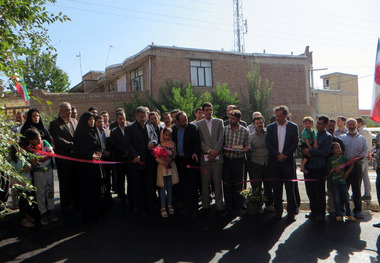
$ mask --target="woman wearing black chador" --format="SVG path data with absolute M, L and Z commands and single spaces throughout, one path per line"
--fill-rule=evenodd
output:
M 104 174 L 102 165 L 82 162 L 77 162 L 76 176 L 79 176 L 81 199 L 81 205 L 83 212 L 83 218 L 86 224 L 98 219 L 100 215 L 104 215 L 104 200 L 103 196 L 105 191 L 104 180 Z M 101 160 L 101 156 L 105 149 L 101 139 L 101 135 L 99 131 L 95 126 L 95 116 L 89 112 L 85 112 L 81 117 L 74 135 L 74 153 L 76 158 L 88 160 Z
M 25 131 L 28 129 L 33 127 L 37 129 L 40 134 L 42 139 L 48 141 L 51 145 L 52 143 L 52 139 L 50 134 L 48 130 L 43 123 L 42 119 L 39 112 L 37 108 L 32 108 L 27 112 L 27 117 L 25 122 L 21 128 L 20 133 L 25 136 Z

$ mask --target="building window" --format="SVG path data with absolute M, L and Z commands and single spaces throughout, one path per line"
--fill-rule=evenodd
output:
M 127 82 L 126 79 L 126 75 L 123 76 L 117 80 L 117 91 L 120 92 L 126 92 L 127 88 L 126 86 Z
M 329 89 L 330 88 L 330 84 L 329 79 L 324 79 L 324 87 L 325 89 Z
M 134 91 L 142 91 L 143 89 L 143 72 L 142 67 L 139 68 L 134 70 L 130 73 L 131 83 L 131 90 Z
M 190 64 L 191 82 L 192 85 L 198 87 L 212 87 L 212 68 L 211 61 L 194 60 L 190 60 Z

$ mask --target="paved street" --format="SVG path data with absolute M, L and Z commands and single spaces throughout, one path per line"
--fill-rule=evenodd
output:
M 33 230 L 20 227 L 18 213 L 12 213 L 0 221 L 0 262 L 195 262 L 377 262 L 377 245 L 380 239 L 380 229 L 373 228 L 371 224 L 380 222 L 380 213 L 365 210 L 365 219 L 355 223 L 350 222 L 338 223 L 327 217 L 325 223 L 311 221 L 304 218 L 308 210 L 301 211 L 296 222 L 288 223 L 285 218 L 278 222 L 274 222 L 274 215 L 270 213 L 256 216 L 247 216 L 234 218 L 220 217 L 213 210 L 194 219 L 177 214 L 167 219 L 160 218 L 159 214 L 148 218 L 138 219 L 126 209 L 121 207 L 115 197 L 116 202 L 108 211 L 106 217 L 94 224 L 83 225 L 79 211 L 67 220 L 60 217 L 60 221 L 46 226 L 37 225 Z M 307 202 L 303 181 L 299 184 L 302 200 Z M 60 208 L 58 198 L 56 208 L 59 217 Z M 371 169 L 371 180 L 375 181 L 375 175 Z M 372 198 L 376 197 L 374 185 Z
M 273 219 L 273 214 L 265 214 L 258 216 L 246 216 L 242 218 L 222 218 L 212 213 L 193 219 L 178 215 L 162 220 L 158 215 L 151 218 L 138 219 L 116 205 L 108 213 L 107 217 L 99 222 L 91 225 L 83 225 L 79 214 L 67 221 L 62 219 L 45 227 L 39 226 L 33 229 L 26 229 L 18 225 L 17 214 L 8 215 L 0 224 L 0 262 L 170 262 L 325 262 L 377 262 L 377 243 L 380 237 L 380 229 L 372 228 L 372 223 L 380 221 L 379 213 L 366 212 L 365 220 L 355 223 L 338 223 L 328 218 L 325 223 L 316 222 L 305 219 L 306 210 L 297 215 L 297 221 L 290 224 L 284 219 L 276 223 Z

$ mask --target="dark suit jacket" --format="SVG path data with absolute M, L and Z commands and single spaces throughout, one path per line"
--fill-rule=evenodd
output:
M 69 128 L 61 117 L 58 117 L 58 118 L 50 122 L 50 133 L 53 139 L 54 145 L 55 147 L 54 152 L 61 155 L 70 156 L 73 150 L 74 132 L 77 126 L 78 122 L 76 119 L 71 118 L 69 122 L 73 128 L 73 130 L 70 130 Z
M 129 154 L 129 159 L 132 160 L 138 156 L 140 156 L 140 160 L 145 163 L 148 162 L 154 162 L 154 159 L 147 147 L 150 142 L 156 143 L 154 144 L 157 145 L 158 141 L 157 135 L 154 128 L 151 124 L 147 123 L 145 124 L 147 135 L 144 130 L 137 121 L 136 121 L 131 124 L 127 126 L 125 134 L 127 150 Z
M 296 151 L 299 141 L 298 127 L 297 124 L 288 121 L 286 125 L 286 132 L 284 146 L 282 153 L 288 157 L 283 163 L 289 165 L 294 165 L 294 152 Z M 278 125 L 276 121 L 268 126 L 267 127 L 266 143 L 269 153 L 269 158 L 268 160 L 269 164 L 275 162 L 277 157 L 280 153 L 278 150 L 278 140 L 277 129 Z
M 110 140 L 112 156 L 113 160 L 117 161 L 121 161 L 123 160 L 123 156 L 121 155 L 125 155 L 127 150 L 126 144 L 126 140 L 125 135 L 127 126 L 124 127 L 124 136 L 119 126 L 116 126 L 118 127 L 112 129 L 111 132 L 110 136 Z
M 185 129 L 183 141 L 183 148 L 185 156 L 185 159 L 187 164 L 195 165 L 197 164 L 193 159 L 192 161 L 192 156 L 194 153 L 197 154 L 199 160 L 200 156 L 201 150 L 201 141 L 199 132 L 197 126 L 191 123 L 189 123 Z M 172 127 L 173 132 L 172 135 L 172 139 L 175 143 L 177 147 L 177 154 L 178 152 L 178 125 L 176 125 Z

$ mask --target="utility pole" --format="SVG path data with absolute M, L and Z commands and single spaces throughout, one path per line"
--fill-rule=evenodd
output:
M 78 55 L 75 56 L 79 58 L 80 64 L 81 79 L 82 80 L 83 75 L 82 70 L 81 55 L 80 50 Z
M 243 18 L 243 15 L 242 0 L 233 0 L 233 18 L 234 38 L 234 50 L 235 52 L 244 53 L 245 49 L 244 34 L 248 33 L 247 32 L 247 20 Z

